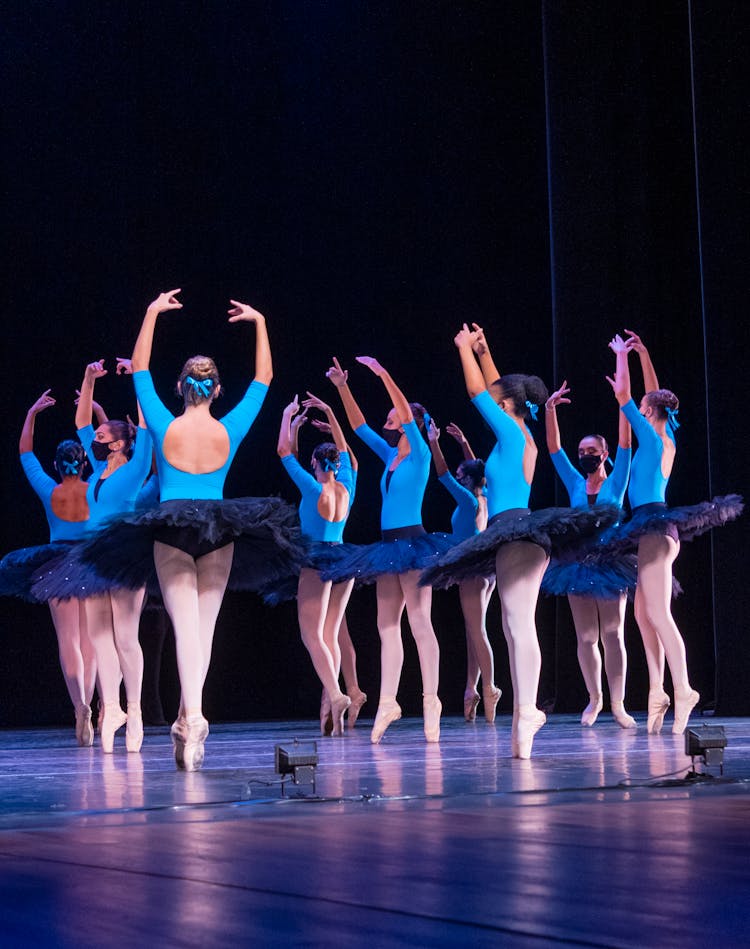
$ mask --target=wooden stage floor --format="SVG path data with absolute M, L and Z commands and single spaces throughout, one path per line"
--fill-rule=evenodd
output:
M 168 728 L 148 729 L 141 754 L 127 754 L 119 734 L 113 755 L 75 747 L 71 729 L 0 731 L 0 945 L 81 947 L 164 946 L 444 947 L 449 946 L 750 947 L 750 719 L 708 719 L 727 730 L 724 776 L 684 783 L 690 761 L 668 718 L 662 736 L 647 736 L 642 713 L 637 730 L 623 731 L 605 714 L 593 729 L 583 729 L 573 716 L 553 715 L 537 737 L 531 762 L 509 758 L 509 718 L 500 716 L 494 726 L 444 718 L 440 746 L 425 746 L 417 718 L 393 724 L 381 746 L 371 746 L 367 719 L 343 739 L 320 739 L 316 787 L 289 785 L 283 798 L 273 766 L 274 744 L 318 738 L 314 722 L 213 724 L 203 771 L 188 775 L 174 770 Z

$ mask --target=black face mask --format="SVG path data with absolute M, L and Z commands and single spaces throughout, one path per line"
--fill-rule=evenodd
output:
M 580 469 L 586 474 L 592 474 L 598 469 L 602 462 L 602 455 L 584 455 L 579 457 L 578 461 Z
M 105 443 L 100 441 L 93 441 L 91 445 L 91 451 L 94 457 L 98 461 L 107 461 L 111 450 L 109 446 L 114 442 Z
M 391 449 L 397 447 L 401 437 L 402 432 L 397 429 L 382 428 L 381 432 L 382 436 Z

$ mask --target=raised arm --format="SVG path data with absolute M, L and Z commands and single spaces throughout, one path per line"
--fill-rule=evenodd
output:
M 475 338 L 475 333 L 469 330 L 468 325 L 463 323 L 463 327 L 455 337 L 454 342 L 459 351 L 467 392 L 471 399 L 488 388 L 473 349 Z
M 470 444 L 461 429 L 454 423 L 449 423 L 446 427 L 446 432 L 457 441 L 461 448 L 465 460 L 474 460 L 476 456 L 472 449 Z
M 117 375 L 133 375 L 132 359 L 124 357 L 116 357 L 117 365 L 115 371 Z M 138 421 L 137 427 L 143 429 L 147 428 L 145 417 L 139 400 L 136 398 Z M 127 419 L 133 426 L 132 420 L 128 414 Z M 108 420 L 105 417 L 104 421 Z
M 358 362 L 364 365 L 380 378 L 391 399 L 393 405 L 402 426 L 413 421 L 413 415 L 408 401 L 389 373 L 374 357 L 361 356 L 356 358 Z
M 566 397 L 570 391 L 565 380 L 560 388 L 550 395 L 545 404 L 545 422 L 547 447 L 550 454 L 555 454 L 561 450 L 561 440 L 556 410 L 557 404 L 570 404 L 570 400 Z
M 347 443 L 342 429 L 331 407 L 327 404 L 308 391 L 307 394 L 308 398 L 302 402 L 305 409 L 316 408 L 325 414 L 330 427 L 331 435 L 336 446 L 340 452 L 347 450 Z
M 294 454 L 296 454 L 293 449 L 293 441 L 291 431 L 291 423 L 293 418 L 299 411 L 299 403 L 296 394 L 294 400 L 285 407 L 282 414 L 277 449 L 278 456 L 282 458 Z
M 256 323 L 255 381 L 269 386 L 273 376 L 272 358 L 265 317 L 258 311 L 247 305 L 234 300 L 230 300 L 232 306 L 228 312 L 230 316 L 229 323 L 244 321 Z
M 160 314 L 169 310 L 182 308 L 182 303 L 176 299 L 176 294 L 181 292 L 180 288 L 160 294 L 147 308 L 141 328 L 136 341 L 132 357 L 132 368 L 134 372 L 143 371 L 149 368 L 152 349 L 154 332 L 157 319 Z
M 500 379 L 500 374 L 496 366 L 488 346 L 483 328 L 476 323 L 472 323 L 475 338 L 472 347 L 474 352 L 478 358 L 483 377 L 485 381 L 485 386 L 488 387 Z
M 55 399 L 49 395 L 51 390 L 49 389 L 42 394 L 28 410 L 22 429 L 19 441 L 19 453 L 22 454 L 33 451 L 34 429 L 35 418 L 39 413 L 52 406 L 56 403 Z
M 630 424 L 624 413 L 619 412 L 618 429 L 618 447 L 624 449 L 631 449 L 632 445 L 632 429 Z
M 655 370 L 648 351 L 640 336 L 633 331 L 626 329 L 624 331 L 629 335 L 625 342 L 630 352 L 632 350 L 637 352 L 639 356 L 642 372 L 645 392 L 648 393 L 659 389 L 659 385 Z
M 614 378 L 606 377 L 613 389 L 619 405 L 622 406 L 632 400 L 628 359 L 628 345 L 618 334 L 610 341 L 609 346 L 616 355 L 616 369 Z
M 331 435 L 333 431 L 329 422 L 314 418 L 311 421 L 313 426 L 324 434 Z M 348 442 L 345 442 L 345 446 L 343 450 L 347 452 L 349 456 L 351 467 L 354 472 L 358 471 L 358 461 L 352 448 Z
M 105 376 L 108 371 L 103 367 L 104 360 L 98 360 L 87 365 L 85 371 L 76 408 L 75 423 L 77 429 L 81 429 L 91 424 L 92 420 L 94 387 L 96 379 Z
M 348 370 L 342 370 L 337 357 L 333 357 L 333 364 L 325 374 L 337 389 L 351 428 L 355 430 L 366 423 L 365 418 L 350 390 L 348 384 Z
M 428 441 L 430 449 L 435 466 L 436 473 L 439 478 L 446 474 L 449 470 L 439 443 L 440 431 L 431 418 L 428 430 Z
M 305 411 L 294 416 L 291 420 L 290 427 L 291 447 L 293 455 L 298 458 L 299 454 L 299 431 L 307 421 L 306 409 Z

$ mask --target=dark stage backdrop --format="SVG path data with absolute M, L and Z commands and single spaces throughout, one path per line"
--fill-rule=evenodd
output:
M 673 504 L 743 488 L 748 443 L 742 303 L 746 226 L 740 141 L 746 116 L 743 80 L 750 14 L 742 4 L 551 2 L 308 2 L 26 3 L 7 5 L 1 76 L 6 102 L 3 160 L 6 260 L 3 315 L 6 328 L 2 550 L 46 541 L 46 523 L 16 461 L 17 436 L 27 407 L 49 386 L 59 403 L 38 419 L 36 446 L 44 462 L 73 427 L 73 395 L 87 361 L 130 354 L 145 304 L 162 289 L 182 286 L 185 308 L 159 322 L 153 366 L 159 390 L 168 395 L 185 356 L 206 351 L 219 361 L 229 404 L 241 395 L 252 368 L 252 330 L 225 324 L 228 297 L 247 300 L 267 314 L 277 373 L 261 415 L 238 455 L 227 485 L 227 495 L 276 493 L 297 500 L 274 454 L 280 409 L 296 391 L 336 398 L 323 375 L 334 353 L 341 357 L 368 417 L 377 425 L 389 406 L 377 379 L 354 363 L 355 354 L 376 354 L 411 398 L 424 402 L 441 425 L 454 419 L 483 453 L 489 436 L 466 400 L 452 338 L 464 319 L 484 324 L 502 370 L 537 372 L 552 386 L 568 378 L 575 402 L 561 417 L 565 447 L 593 429 L 616 440 L 617 409 L 604 376 L 614 365 L 606 341 L 625 325 L 639 331 L 650 345 L 660 379 L 682 398 L 679 460 L 669 489 Z M 750 713 L 746 520 L 683 549 L 676 571 L 687 592 L 675 606 L 696 688 L 723 712 Z M 249 598 L 229 595 L 220 616 L 205 701 L 208 719 L 314 716 L 320 691 L 299 640 L 293 604 L 270 611 Z M 57 722 L 70 717 L 47 610 L 3 600 L 4 664 L 0 721 L 7 724 Z M 546 601 L 537 612 L 544 657 L 540 700 L 560 711 L 578 710 L 586 703 L 567 604 Z M 441 694 L 447 712 L 460 711 L 464 669 L 463 633 L 457 599 L 451 592 L 435 596 L 434 619 L 442 650 Z M 373 589 L 353 595 L 348 620 L 359 654 L 362 686 L 375 700 L 380 680 Z M 379 464 L 362 447 L 360 489 L 347 536 L 365 542 L 377 536 Z M 645 660 L 630 616 L 628 705 L 646 707 Z M 109 376 L 96 389 L 113 418 L 134 410 L 130 380 Z M 402 694 L 405 711 L 419 713 L 421 692 L 415 650 L 408 636 Z M 505 711 L 511 707 L 507 661 L 495 602 L 489 620 Z M 447 529 L 452 505 L 435 482 L 425 498 L 427 528 Z M 532 506 L 563 500 L 542 447 Z M 174 712 L 177 690 L 173 655 L 168 650 L 162 683 L 168 714 Z M 315 444 L 309 429 L 303 431 L 303 456 Z

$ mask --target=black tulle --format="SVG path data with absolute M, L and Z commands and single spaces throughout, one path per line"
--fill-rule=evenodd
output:
M 629 520 L 612 528 L 603 537 L 603 544 L 614 550 L 633 550 L 637 548 L 639 537 L 648 534 L 663 534 L 681 541 L 689 541 L 716 527 L 722 526 L 740 516 L 744 507 L 743 498 L 736 494 L 716 497 L 712 500 L 689 506 L 670 507 L 661 503 L 647 504 L 636 508 Z
M 322 579 L 340 582 L 354 578 L 357 585 L 364 585 L 373 583 L 381 576 L 389 574 L 401 574 L 414 570 L 421 570 L 434 559 L 449 550 L 453 543 L 451 535 L 440 533 L 423 533 L 417 535 L 373 543 L 368 545 L 341 545 L 346 549 L 336 563 L 322 569 L 321 573 Z
M 57 564 L 70 553 L 73 542 L 60 541 L 38 546 L 16 550 L 9 553 L 0 561 L 0 595 L 18 597 L 28 602 L 38 603 L 45 601 L 32 594 L 31 589 L 35 579 L 41 572 Z

